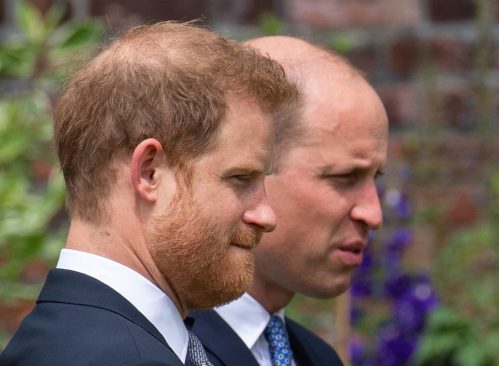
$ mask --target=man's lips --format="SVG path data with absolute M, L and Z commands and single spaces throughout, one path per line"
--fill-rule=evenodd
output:
M 362 262 L 363 258 L 363 251 L 367 246 L 367 242 L 361 240 L 351 241 L 352 242 L 343 243 L 337 246 L 337 252 L 336 252 L 340 259 L 343 264 L 350 266 L 360 266 Z
M 231 245 L 236 246 L 243 249 L 250 250 L 254 249 L 255 248 L 257 244 L 255 243 L 239 243 L 231 242 Z

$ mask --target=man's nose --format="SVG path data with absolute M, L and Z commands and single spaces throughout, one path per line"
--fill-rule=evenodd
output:
M 379 198 L 375 183 L 374 181 L 370 181 L 360 187 L 357 193 L 358 195 L 356 202 L 351 212 L 351 216 L 353 220 L 363 222 L 369 229 L 374 230 L 380 228 L 383 222 L 383 215 Z
M 276 216 L 274 211 L 270 205 L 266 194 L 265 189 L 262 184 L 262 188 L 259 190 L 257 203 L 251 208 L 245 211 L 243 215 L 243 221 L 247 224 L 252 226 L 263 232 L 270 232 L 274 230 L 276 226 Z

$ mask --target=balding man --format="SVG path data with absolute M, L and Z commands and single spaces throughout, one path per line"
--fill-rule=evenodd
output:
M 268 203 L 263 180 L 270 168 L 274 131 L 274 116 L 293 102 L 296 90 L 277 63 L 258 54 L 249 47 L 191 25 L 166 22 L 130 30 L 114 41 L 72 78 L 59 100 L 55 113 L 55 143 L 67 187 L 71 221 L 65 249 L 61 252 L 57 268 L 50 272 L 33 312 L 26 318 L 0 358 L 0 365 L 93 365 L 210 365 L 198 339 L 187 331 L 182 319 L 190 308 L 210 308 L 241 296 L 251 283 L 254 259 L 251 250 L 258 242 L 263 232 L 271 231 L 275 225 L 275 215 Z
M 379 97 L 357 70 L 341 57 L 300 40 L 288 37 L 267 37 L 250 41 L 251 45 L 282 64 L 290 78 L 297 83 L 301 99 L 293 116 L 287 116 L 293 123 L 284 127 L 278 124 L 274 160 L 274 174 L 265 181 L 270 202 L 276 213 L 278 224 L 275 231 L 265 235 L 260 244 L 255 250 L 256 262 L 254 282 L 248 292 L 236 301 L 212 311 L 194 312 L 187 322 L 202 341 L 213 364 L 230 366 L 243 365 L 297 365 L 308 366 L 341 365 L 340 359 L 332 348 L 309 331 L 290 319 L 284 317 L 284 308 L 297 292 L 316 298 L 332 298 L 347 290 L 350 284 L 353 270 L 361 264 L 368 237 L 368 231 L 378 229 L 383 222 L 375 180 L 382 172 L 387 152 L 387 116 Z

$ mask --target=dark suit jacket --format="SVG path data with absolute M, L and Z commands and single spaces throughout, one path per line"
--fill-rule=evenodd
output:
M 207 352 L 208 357 L 214 366 L 259 366 L 250 350 L 228 324 L 213 310 L 207 310 L 205 311 L 192 311 L 186 319 L 186 324 L 189 330 L 196 334 L 203 344 Z M 300 366 L 339 366 L 343 365 L 336 352 L 327 344 L 313 333 L 289 318 L 285 318 L 291 346 L 295 359 Z
M 50 271 L 33 312 L 26 317 L 17 332 L 0 357 L 0 365 L 32 366 L 41 365 L 62 366 L 85 365 L 159 365 L 182 366 L 182 363 L 170 348 L 161 334 L 136 308 L 112 288 L 91 277 L 74 271 L 55 269 Z

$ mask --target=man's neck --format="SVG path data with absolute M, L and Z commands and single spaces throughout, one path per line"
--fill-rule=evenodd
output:
M 66 248 L 90 253 L 107 258 L 128 267 L 142 275 L 162 290 L 174 303 L 182 317 L 186 317 L 188 309 L 179 300 L 177 295 L 164 277 L 159 271 L 148 250 L 141 228 L 131 223 L 125 228 L 116 229 L 112 224 L 102 225 L 96 225 L 77 219 L 72 219 L 66 243 Z
M 273 314 L 287 306 L 291 301 L 295 294 L 287 290 L 277 286 L 261 281 L 260 282 L 256 275 L 252 286 L 247 292 L 266 309 L 269 314 Z

